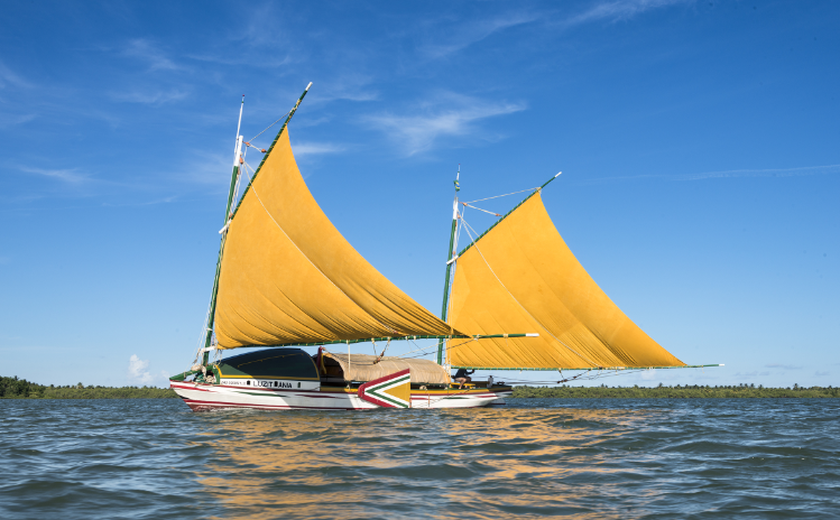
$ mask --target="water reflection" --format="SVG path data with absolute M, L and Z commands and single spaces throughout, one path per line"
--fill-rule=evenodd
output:
M 611 485 L 627 496 L 628 484 L 645 477 L 627 461 L 627 451 L 640 460 L 649 457 L 622 444 L 623 436 L 646 427 L 662 412 L 638 410 L 540 408 L 506 408 L 496 409 L 345 412 L 314 412 L 298 411 L 279 413 L 237 410 L 199 415 L 213 427 L 210 442 L 217 455 L 212 466 L 199 482 L 226 507 L 214 516 L 229 518 L 274 518 L 281 514 L 287 518 L 388 518 L 401 511 L 419 518 L 498 517 L 503 514 L 536 515 L 556 514 L 564 509 L 584 518 L 598 510 L 598 518 L 610 517 L 601 504 L 595 508 L 580 497 L 609 497 Z M 613 453 L 625 452 L 618 464 Z M 646 500 L 643 493 L 636 496 L 640 504 Z
M 175 400 L 121 401 L 0 400 L 0 454 L 5 472 L 0 482 L 0 512 L 23 518 L 240 518 L 441 518 L 445 519 L 574 517 L 578 518 L 791 517 L 836 518 L 836 497 L 840 484 L 840 399 L 750 399 L 664 400 L 526 400 L 506 409 L 353 413 L 272 413 L 232 411 L 197 415 Z

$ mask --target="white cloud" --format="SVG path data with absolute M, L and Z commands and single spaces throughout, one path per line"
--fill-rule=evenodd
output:
M 66 169 L 42 169 L 38 168 L 22 167 L 22 171 L 56 179 L 72 184 L 79 184 L 90 180 L 89 174 L 79 172 L 78 168 Z
M 135 353 L 130 357 L 128 371 L 129 381 L 132 382 L 147 385 L 151 383 L 155 378 L 148 372 L 149 361 L 141 360 Z
M 662 179 L 674 181 L 692 181 L 712 179 L 743 178 L 793 177 L 836 174 L 840 173 L 840 164 L 836 165 L 812 166 L 777 169 L 744 169 L 682 174 L 650 174 L 620 177 L 605 177 L 583 182 L 590 183 L 599 183 L 607 181 L 622 180 L 655 179 Z
M 295 28 L 301 27 L 301 20 L 296 19 L 299 15 L 294 8 L 279 2 L 270 2 L 250 6 L 238 13 L 238 22 L 214 35 L 214 40 L 199 50 L 186 51 L 181 57 L 197 61 L 235 67 L 240 71 L 244 68 L 270 69 L 275 72 L 288 65 L 308 61 L 309 53 L 304 41 L 296 37 Z
M 509 13 L 490 19 L 478 20 L 459 24 L 457 30 L 449 31 L 448 41 L 442 41 L 440 37 L 436 43 L 421 47 L 420 52 L 430 58 L 439 58 L 458 51 L 477 43 L 500 31 L 516 26 L 529 23 L 538 19 L 538 15 L 534 13 Z
M 492 102 L 450 93 L 445 93 L 436 97 L 433 102 L 425 103 L 424 115 L 398 115 L 386 113 L 367 117 L 366 120 L 385 133 L 401 147 L 408 156 L 430 149 L 439 137 L 464 136 L 480 133 L 476 123 L 480 120 L 495 116 L 509 114 L 523 110 L 527 107 L 521 103 Z
M 130 203 L 118 203 L 106 202 L 101 205 L 104 207 L 139 207 L 156 205 L 163 204 L 168 204 L 173 202 L 177 200 L 179 196 L 170 196 L 166 197 L 160 198 L 142 202 Z
M 180 166 L 175 166 L 173 178 L 186 183 L 211 186 L 220 189 L 227 194 L 231 176 L 233 153 L 227 154 L 214 149 L 191 154 Z M 262 154 L 250 155 L 255 152 L 251 152 L 246 159 L 247 163 L 255 162 L 254 167 L 259 164 Z
M 446 34 L 434 34 L 435 41 L 419 48 L 420 54 L 431 59 L 440 58 L 462 50 L 509 28 L 536 22 L 545 19 L 549 20 L 554 16 L 550 13 L 530 12 L 509 12 L 496 17 L 470 21 L 459 20 L 456 29 L 446 25 Z M 695 0 L 617 0 L 597 3 L 581 13 L 561 20 L 547 23 L 566 28 L 601 21 L 614 22 L 629 19 L 647 11 L 673 5 L 691 2 Z
M 293 148 L 295 156 L 300 157 L 310 155 L 316 155 L 343 152 L 345 148 L 341 146 L 329 143 L 321 143 L 304 142 L 300 143 L 296 143 Z
M 174 63 L 164 52 L 157 48 L 155 44 L 145 39 L 136 39 L 130 41 L 123 52 L 127 56 L 137 58 L 149 64 L 149 71 L 164 70 L 172 71 L 182 69 L 182 67 Z
M 7 113 L 2 113 L 0 116 L 0 128 L 9 128 L 17 125 L 21 125 L 40 117 L 36 114 L 27 114 L 11 115 Z
M 1 62 L 0 63 L 0 89 L 4 89 L 8 86 L 20 88 L 25 88 L 30 89 L 35 87 L 32 84 L 19 75 L 12 71 Z
M 329 81 L 323 81 L 324 85 L 320 89 L 316 89 L 316 94 L 313 101 L 326 103 L 334 100 L 365 101 L 373 101 L 378 99 L 379 93 L 369 86 L 374 82 L 370 77 L 359 75 L 351 75 L 342 77 Z
M 818 175 L 833 174 L 840 173 L 840 165 L 827 165 L 825 166 L 803 167 L 780 169 L 752 169 L 732 170 L 700 173 L 696 174 L 687 174 L 676 176 L 675 180 L 700 180 L 717 178 L 758 177 L 784 177 Z
M 260 5 L 255 5 L 250 7 L 243 12 L 243 29 L 235 31 L 232 35 L 233 41 L 240 41 L 252 49 L 271 50 L 274 55 L 278 49 L 285 49 L 288 56 L 294 54 L 295 43 L 291 26 L 295 26 L 296 18 L 294 10 L 290 5 L 276 2 L 270 2 Z
M 595 5 L 586 11 L 564 21 L 562 25 L 571 26 L 584 24 L 590 22 L 602 20 L 617 21 L 631 18 L 636 15 L 649 10 L 681 3 L 685 3 L 691 0 L 632 0 L 628 1 L 621 1 L 603 2 Z
M 158 105 L 181 100 L 187 97 L 188 93 L 185 91 L 175 89 L 171 91 L 164 91 L 144 92 L 138 91 L 114 93 L 110 94 L 111 98 L 117 101 L 154 105 Z
M 224 54 L 224 51 L 214 50 L 205 54 L 185 54 L 184 58 L 201 62 L 237 67 L 241 67 L 245 66 L 266 69 L 276 69 L 294 62 L 289 56 L 276 56 L 273 54 L 266 58 L 243 62 L 241 55 L 235 54 Z

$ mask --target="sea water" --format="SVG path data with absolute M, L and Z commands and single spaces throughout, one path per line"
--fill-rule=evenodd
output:
M 567 517 L 580 518 L 840 518 L 840 399 L 700 399 L 618 400 L 510 399 L 505 407 L 460 410 L 296 411 L 269 412 L 241 410 L 193 413 L 178 399 L 158 400 L 0 400 L 0 517 L 7 519 L 155 519 L 178 518 L 307 519 L 498 519 Z

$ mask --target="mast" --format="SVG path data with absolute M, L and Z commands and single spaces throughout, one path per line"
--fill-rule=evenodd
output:
M 263 165 L 274 148 L 283 132 L 286 128 L 292 117 L 293 117 L 312 84 L 312 82 L 310 82 L 295 104 L 289 112 L 287 117 L 272 143 L 264 154 L 261 161 L 250 180 L 238 202 L 236 207 L 233 211 L 232 219 L 238 210 L 251 186 L 260 172 Z
M 205 365 L 209 362 L 209 352 L 212 340 L 217 295 L 221 266 L 222 255 L 229 225 L 231 217 L 231 208 L 233 201 L 235 188 L 239 175 L 239 170 L 243 138 L 240 133 L 242 116 L 244 107 L 244 94 L 242 97 L 235 141 L 234 154 L 231 178 L 224 219 L 223 223 L 223 227 L 220 232 L 222 235 L 211 297 L 211 302 L 206 321 L 205 341 L 203 351 L 204 352 L 202 364 Z
M 441 318 L 445 322 L 447 318 L 447 311 L 449 294 L 451 270 L 455 259 L 455 255 L 457 247 L 456 239 L 457 223 L 459 217 L 458 204 L 458 193 L 460 189 L 459 183 L 460 169 L 459 163 L 454 183 L 455 189 L 455 195 L 453 205 L 453 218 L 452 222 L 450 240 L 445 278 Z M 437 362 L 439 365 L 443 365 L 443 350 L 444 340 L 440 339 L 438 343 Z
M 234 154 L 233 167 L 225 214 L 224 227 L 219 231 L 222 236 L 211 297 L 211 302 L 206 321 L 206 330 L 203 361 L 204 366 L 208 363 L 214 328 L 215 314 L 223 253 L 229 226 L 236 211 L 233 208 L 235 190 L 240 173 L 240 164 L 242 163 L 241 152 L 244 137 L 240 133 L 242 116 L 244 105 L 244 96 L 243 94 L 240 110 Z M 311 86 L 310 82 L 290 112 L 273 143 L 271 148 L 285 129 Z M 264 162 L 268 155 L 266 152 L 260 165 Z M 243 197 L 250 187 L 250 183 L 244 192 Z M 256 172 L 251 181 L 256 177 Z

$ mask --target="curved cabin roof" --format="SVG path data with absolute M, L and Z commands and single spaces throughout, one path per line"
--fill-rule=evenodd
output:
M 310 355 L 301 349 L 293 348 L 274 348 L 248 352 L 223 359 L 216 365 L 222 378 L 294 379 L 299 380 L 318 380 L 319 376 L 315 365 Z

